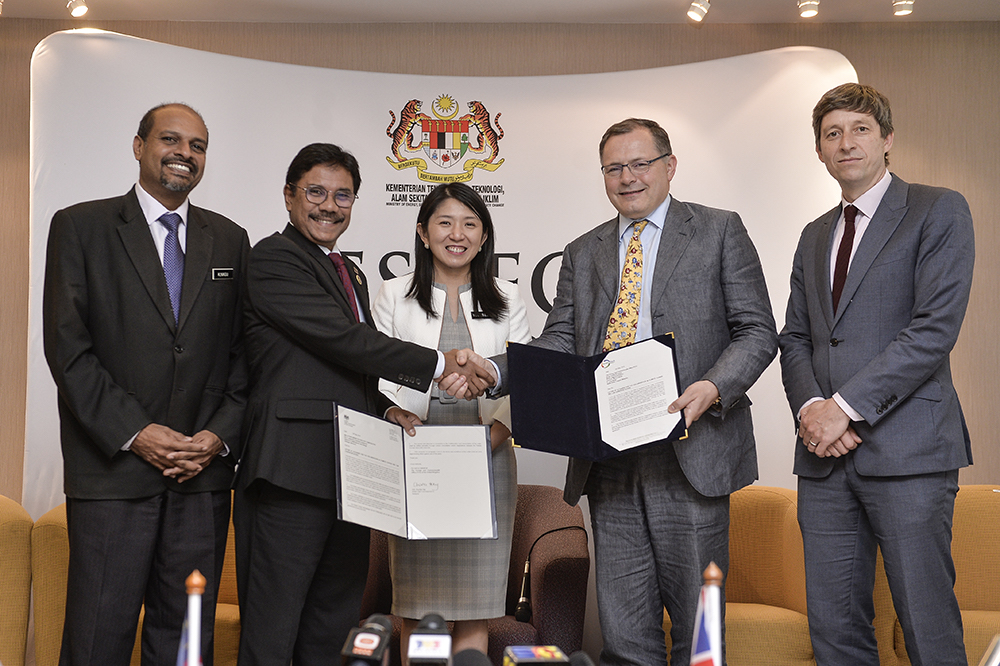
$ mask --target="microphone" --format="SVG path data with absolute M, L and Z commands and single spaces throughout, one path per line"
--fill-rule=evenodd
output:
M 487 655 L 473 648 L 469 648 L 461 651 L 455 654 L 452 661 L 452 666 L 492 666 L 492 663 Z
M 594 663 L 588 655 L 582 651 L 577 651 L 569 656 L 569 663 L 573 666 L 594 666 Z
M 436 613 L 429 613 L 422 618 L 410 636 L 408 647 L 408 661 L 409 665 L 449 666 L 451 659 L 452 641 L 445 622 L 442 616 Z
M 503 662 L 504 666 L 512 666 L 516 664 L 564 663 L 570 661 L 558 646 L 525 646 L 509 646 L 505 648 Z
M 346 640 L 341 653 L 342 658 L 341 662 L 342 666 L 388 666 L 390 653 L 389 644 L 392 631 L 392 623 L 386 616 L 379 614 L 373 614 L 367 619 L 362 627 L 351 629 Z
M 524 573 L 519 600 L 515 607 L 514 616 L 517 621 L 526 623 L 531 621 L 532 614 L 532 610 L 530 602 L 530 557 L 525 561 Z

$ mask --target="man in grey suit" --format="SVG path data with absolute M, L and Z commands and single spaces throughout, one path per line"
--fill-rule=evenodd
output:
M 207 580 L 202 607 L 202 659 L 210 666 L 216 599 L 229 525 L 230 490 L 239 449 L 247 380 L 241 311 L 242 285 L 249 252 L 247 233 L 228 218 L 190 204 L 187 196 L 204 174 L 209 134 L 200 115 L 183 104 L 168 104 L 149 110 L 140 122 L 132 147 L 139 166 L 138 184 L 124 196 L 79 204 L 55 213 L 49 232 L 43 298 L 44 351 L 58 390 L 69 543 L 67 598 L 61 665 L 126 666 L 130 661 L 141 606 L 145 603 L 142 642 L 142 664 L 175 664 L 187 602 L 185 579 L 197 567 Z
M 876 547 L 880 548 L 909 658 L 916 665 L 948 666 L 967 663 L 960 613 L 953 590 L 955 574 L 950 552 L 952 519 L 959 469 L 972 463 L 969 437 L 951 375 L 949 358 L 966 311 L 973 272 L 974 242 L 971 215 L 965 199 L 955 191 L 906 183 L 886 169 L 894 136 L 889 99 L 871 87 L 849 83 L 825 93 L 812 112 L 817 155 L 842 188 L 842 203 L 805 227 L 795 254 L 785 326 L 780 335 L 782 376 L 789 403 L 799 422 L 794 471 L 799 476 L 798 514 L 804 541 L 809 625 L 818 666 L 875 666 L 880 663 L 872 624 Z
M 683 410 L 690 431 L 687 439 L 645 447 L 597 464 L 571 458 L 563 498 L 573 506 L 587 493 L 595 544 L 598 604 L 604 644 L 600 664 L 666 664 L 662 617 L 664 606 L 671 617 L 672 664 L 689 663 L 695 613 L 704 569 L 713 561 L 726 573 L 728 565 L 729 494 L 755 481 L 758 473 L 748 390 L 776 354 L 776 332 L 765 282 L 756 251 L 737 213 L 679 201 L 668 195 L 677 164 L 666 132 L 655 121 L 632 118 L 611 126 L 601 140 L 600 155 L 607 196 L 620 214 L 570 243 L 564 251 L 555 300 L 542 334 L 531 344 L 588 357 L 601 352 L 618 306 L 621 279 L 631 238 L 641 222 L 642 269 L 636 341 L 673 331 L 682 393 L 670 411 Z M 495 359 L 504 378 L 505 357 Z

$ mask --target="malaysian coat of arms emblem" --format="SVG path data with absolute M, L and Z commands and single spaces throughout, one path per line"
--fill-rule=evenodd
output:
M 415 99 L 408 101 L 400 111 L 398 125 L 394 112 L 390 110 L 391 121 L 385 132 L 391 140 L 391 156 L 386 156 L 387 162 L 397 170 L 416 168 L 419 180 L 431 182 L 464 182 L 472 180 L 475 168 L 492 172 L 501 166 L 504 160 L 498 157 L 503 130 L 499 123 L 500 112 L 491 120 L 490 113 L 481 101 L 471 101 L 467 104 L 469 112 L 457 118 L 460 106 L 452 95 L 443 94 L 435 99 L 431 107 L 433 118 L 421 112 L 423 101 Z

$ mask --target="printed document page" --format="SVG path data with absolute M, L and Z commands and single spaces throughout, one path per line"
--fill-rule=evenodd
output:
M 408 539 L 443 538 L 496 538 L 491 452 L 488 426 L 473 426 L 418 426 L 414 437 L 405 436 L 406 458 L 406 486 L 409 520 Z
M 399 425 L 350 409 L 339 406 L 337 412 L 339 439 L 342 515 L 343 520 L 365 526 L 402 537 L 406 537 L 406 505 L 404 493 L 403 448 L 402 439 L 405 433 Z
M 648 340 L 611 351 L 594 371 L 602 437 L 607 444 L 618 450 L 623 451 L 666 438 L 677 424 L 678 414 L 668 414 L 667 407 L 678 397 L 675 372 L 671 349 L 655 340 Z

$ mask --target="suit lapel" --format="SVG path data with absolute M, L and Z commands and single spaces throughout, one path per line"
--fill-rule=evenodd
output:
M 691 241 L 696 231 L 690 223 L 693 218 L 693 214 L 688 206 L 676 199 L 672 199 L 661 232 L 656 262 L 653 274 L 653 283 L 650 288 L 653 300 L 651 306 L 656 307 L 659 301 L 667 292 L 665 286 Z
M 133 190 L 125 196 L 120 213 L 123 223 L 117 228 L 124 247 L 140 279 L 157 309 L 171 330 L 175 329 L 174 317 L 166 285 L 163 268 L 145 218 Z
M 365 323 L 374 328 L 374 322 L 370 310 L 370 305 L 368 295 L 368 291 L 365 276 L 358 266 L 346 255 L 342 255 L 344 259 L 345 264 L 353 282 L 352 287 L 360 304 L 361 310 L 365 320 Z M 347 297 L 345 289 L 345 298 Z
M 593 251 L 593 263 L 592 272 L 589 277 L 590 291 L 593 295 L 591 315 L 587 320 L 603 322 L 602 326 L 591 329 L 592 338 L 582 347 L 594 354 L 601 353 L 611 312 L 618 297 L 620 280 L 618 216 L 598 228 Z M 574 307 L 581 307 L 578 302 Z
M 314 243 L 301 234 L 290 222 L 282 233 L 298 245 L 314 259 L 329 276 L 334 288 L 334 295 L 338 297 L 342 308 L 349 317 L 354 318 L 353 311 L 350 307 L 347 294 L 336 268 L 329 256 Z M 349 268 L 350 273 L 352 267 L 359 273 L 353 263 L 345 256 L 345 263 Z M 371 317 L 367 305 L 365 305 L 365 315 L 370 323 Z
M 619 254 L 619 240 L 618 217 L 615 217 L 600 228 L 596 236 L 598 243 L 595 249 L 594 259 L 595 263 L 595 272 L 594 277 L 599 287 L 600 291 L 610 303 L 615 301 L 618 297 L 620 277 Z
M 906 201 L 908 185 L 893 175 L 892 181 L 863 235 L 850 265 L 839 307 L 834 319 L 834 325 L 844 311 L 874 261 L 898 227 L 907 210 Z
M 819 295 L 820 301 L 823 305 L 823 313 L 828 327 L 832 328 L 834 317 L 832 301 L 832 289 L 830 275 L 830 265 L 836 224 L 841 214 L 842 208 L 838 206 L 826 214 L 823 224 L 823 228 L 817 236 L 818 240 L 815 246 L 814 266 L 815 274 L 815 282 Z
M 193 206 L 189 206 L 184 274 L 179 321 L 179 328 L 183 326 L 192 309 L 195 302 L 205 281 L 205 277 L 209 269 L 213 250 L 213 237 L 208 228 L 207 220 L 201 212 Z

